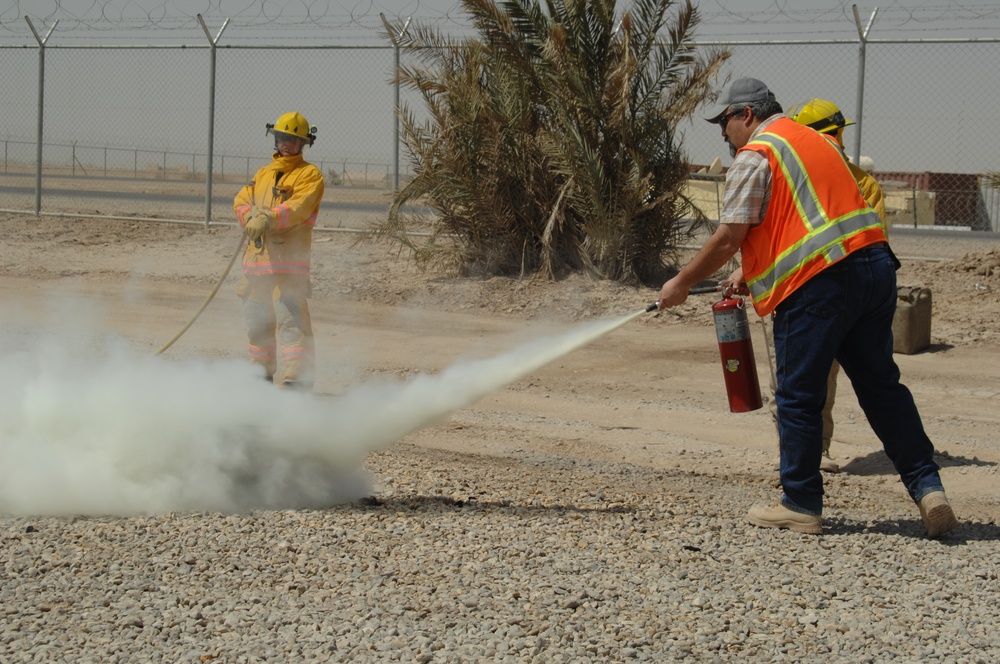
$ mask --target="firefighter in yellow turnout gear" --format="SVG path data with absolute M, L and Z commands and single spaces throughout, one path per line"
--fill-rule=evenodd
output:
M 319 168 L 303 160 L 303 148 L 314 143 L 316 131 L 299 112 L 290 112 L 279 117 L 275 123 L 266 125 L 266 133 L 274 136 L 276 150 L 271 163 L 259 170 L 249 184 L 242 188 L 235 198 L 234 211 L 249 240 L 243 258 L 243 276 L 237 293 L 243 299 L 251 360 L 263 368 L 265 378 L 279 385 L 295 389 L 312 390 L 315 378 L 314 340 L 307 300 L 310 290 L 311 241 L 325 187 L 323 176 Z M 279 349 L 283 374 L 277 376 Z

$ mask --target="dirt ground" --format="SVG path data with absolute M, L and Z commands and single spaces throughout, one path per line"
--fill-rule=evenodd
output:
M 767 408 L 744 414 L 729 413 L 710 311 L 712 296 L 694 296 L 675 310 L 642 316 L 583 348 L 451 415 L 447 422 L 409 434 L 396 444 L 447 453 L 448 472 L 458 476 L 466 459 L 515 457 L 527 451 L 572 458 L 622 462 L 732 480 L 734 492 L 747 483 L 774 484 L 776 477 L 776 435 Z M 631 288 L 577 276 L 555 283 L 537 279 L 464 279 L 418 271 L 395 246 L 357 242 L 357 233 L 317 231 L 314 243 L 314 294 L 312 306 L 318 349 L 317 392 L 332 399 L 355 382 L 379 375 L 405 376 L 438 371 L 462 359 L 491 357 L 541 335 L 563 331 L 590 319 L 623 317 L 655 301 L 657 290 Z M 0 213 L 0 302 L 43 315 L 40 303 L 68 293 L 83 294 L 100 304 L 104 326 L 153 353 L 190 319 L 221 276 L 240 239 L 237 229 L 134 221 Z M 995 523 L 1000 519 L 1000 380 L 1000 241 L 974 241 L 954 233 L 928 234 L 894 234 L 893 247 L 904 260 L 898 283 L 930 287 L 933 295 L 932 347 L 920 353 L 895 356 L 938 451 L 945 484 L 960 517 Z M 840 377 L 833 454 L 843 473 L 828 477 L 833 510 L 852 510 L 852 506 L 835 500 L 837 482 L 859 482 L 871 505 L 905 503 L 904 491 L 854 399 L 847 378 Z M 238 262 L 215 298 L 191 329 L 166 353 L 175 357 L 244 357 L 246 344 L 241 310 L 235 292 Z M 758 371 L 766 395 L 767 366 L 760 326 L 752 321 Z M 322 218 L 321 226 L 360 226 L 341 220 Z M 355 359 L 353 370 L 340 365 L 345 354 Z

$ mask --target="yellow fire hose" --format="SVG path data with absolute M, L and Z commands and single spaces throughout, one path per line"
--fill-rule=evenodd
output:
M 225 270 L 220 277 L 217 282 L 200 307 L 190 320 L 177 333 L 177 334 L 156 351 L 155 355 L 160 355 L 165 351 L 175 342 L 188 330 L 207 307 L 218 291 L 228 275 L 231 269 L 244 247 L 246 239 L 246 235 L 241 231 L 239 241 L 235 250 Z

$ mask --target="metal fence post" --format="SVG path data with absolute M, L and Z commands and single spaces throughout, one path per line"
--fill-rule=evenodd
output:
M 857 88 L 857 94 L 856 123 L 854 153 L 854 163 L 859 165 L 861 154 L 861 139 L 863 125 L 864 87 L 867 36 L 871 28 L 878 10 L 877 6 L 873 11 L 866 27 L 863 31 L 857 5 L 851 5 L 859 35 L 859 58 Z
M 35 29 L 29 17 L 25 16 L 26 21 L 39 46 L 38 95 L 36 153 L 35 198 L 35 205 L 34 210 L 35 216 L 40 216 L 41 208 L 41 190 L 43 154 L 44 96 L 45 50 L 46 43 L 58 23 L 57 19 L 42 39 Z
M 394 80 L 394 106 L 393 111 L 394 123 L 393 146 L 393 193 L 399 191 L 399 165 L 400 121 L 399 116 L 400 94 L 400 84 L 398 80 Z M 394 77 L 398 75 L 400 63 L 400 46 L 394 42 Z
M 394 121 L 393 144 L 393 191 L 397 192 L 399 188 L 399 180 L 400 170 L 399 166 L 400 124 L 399 116 L 400 98 L 400 83 L 398 79 L 400 64 L 400 47 L 398 41 L 406 32 L 413 16 L 407 19 L 402 29 L 394 36 L 392 28 L 382 12 L 380 16 L 388 35 L 393 45 L 394 59 L 394 107 L 393 111 Z
M 216 81 L 217 43 L 223 32 L 229 23 L 228 17 L 224 22 L 214 39 L 209 32 L 202 15 L 198 13 L 197 19 L 210 43 L 210 79 L 209 102 L 208 135 L 208 149 L 206 169 L 205 218 L 205 228 L 208 229 L 211 219 L 212 205 L 214 146 L 214 125 Z

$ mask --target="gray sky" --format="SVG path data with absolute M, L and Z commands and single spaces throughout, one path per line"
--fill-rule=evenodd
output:
M 33 137 L 37 58 L 34 39 L 23 17 L 28 14 L 41 34 L 56 25 L 48 44 L 64 46 L 185 44 L 203 51 L 157 51 L 162 68 L 154 73 L 144 56 L 131 52 L 91 54 L 47 49 L 46 139 L 130 146 L 141 140 L 150 149 L 197 149 L 204 144 L 208 88 L 206 35 L 193 16 L 201 12 L 214 38 L 228 18 L 219 46 L 341 45 L 387 45 L 379 13 L 391 18 L 407 17 L 450 33 L 461 33 L 465 19 L 455 0 L 0 0 L 0 44 L 30 47 L 0 52 L 7 92 L 0 105 L 6 119 L 0 137 Z M 818 40 L 829 43 L 807 46 L 735 46 L 724 76 L 752 76 L 765 80 L 786 107 L 817 96 L 833 100 L 859 125 L 846 130 L 849 154 L 861 130 L 861 152 L 874 158 L 878 170 L 1000 171 L 998 133 L 980 131 L 1000 106 L 1000 90 L 983 82 L 982 67 L 1000 60 L 1000 44 L 879 44 L 878 40 L 994 39 L 1000 35 L 1000 1 L 890 0 L 879 7 L 868 38 L 863 107 L 858 96 L 858 32 L 849 0 L 707 0 L 698 3 L 702 16 L 696 41 Z M 392 160 L 392 52 L 269 51 L 220 49 L 215 134 L 217 152 L 246 156 L 266 150 L 255 130 L 294 103 L 321 129 L 313 154 L 322 159 L 360 162 L 377 171 Z M 717 129 L 699 121 L 684 126 L 684 146 L 694 164 L 729 159 Z M 141 85 L 155 80 L 154 89 L 122 93 L 126 81 Z M 857 4 L 865 26 L 877 4 Z M 404 90 L 401 100 L 420 112 L 420 99 Z M 126 127 L 141 118 L 141 132 Z M 107 119 L 114 116 L 121 124 L 113 128 Z
M 291 30 L 307 39 L 309 34 L 327 37 L 332 33 L 354 40 L 381 39 L 380 12 L 393 19 L 410 18 L 458 33 L 467 22 L 457 0 L 6 0 L 0 0 L 0 24 L 4 32 L 24 33 L 23 16 L 29 15 L 45 26 L 59 19 L 62 30 L 105 33 L 104 38 L 114 38 L 111 33 L 132 32 L 131 38 L 150 39 L 154 30 L 176 38 L 205 37 L 193 17 L 200 12 L 212 26 L 220 26 L 223 19 L 230 18 L 234 30 L 253 31 L 255 40 Z M 1000 26 L 1000 4 L 994 0 L 888 0 L 884 2 L 853 2 L 849 0 L 703 0 L 696 3 L 703 19 L 698 36 L 707 39 L 739 36 L 758 39 L 797 38 L 856 38 L 852 7 L 856 4 L 865 22 L 877 7 L 878 15 L 871 38 L 992 37 Z M 627 0 L 618 2 L 623 11 L 632 3 Z

